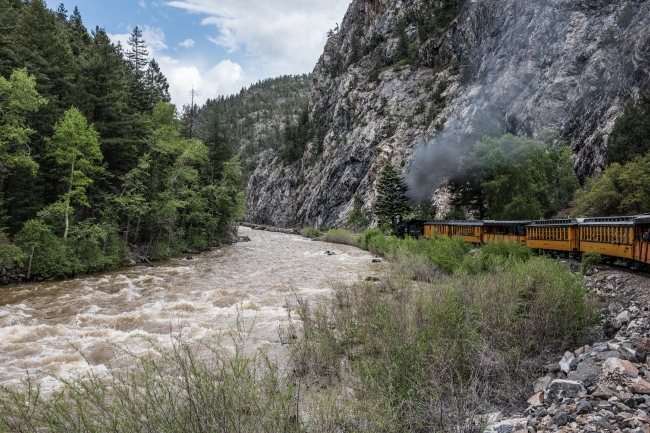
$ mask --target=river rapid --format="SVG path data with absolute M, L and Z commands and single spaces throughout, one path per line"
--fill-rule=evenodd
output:
M 180 258 L 158 263 L 151 267 L 135 267 L 64 281 L 27 284 L 0 289 L 0 385 L 16 386 L 27 373 L 48 392 L 61 385 L 53 376 L 66 378 L 92 370 L 99 375 L 108 370 L 106 365 L 127 367 L 133 360 L 115 347 L 121 347 L 142 356 L 152 351 L 150 341 L 170 348 L 174 336 L 181 332 L 184 339 L 219 339 L 226 343 L 239 317 L 249 331 L 248 344 L 263 349 L 272 356 L 281 357 L 287 350 L 282 344 L 278 330 L 289 325 L 288 306 L 295 303 L 296 296 L 315 302 L 331 293 L 332 283 L 345 283 L 379 274 L 382 265 L 373 264 L 370 253 L 348 246 L 317 242 L 299 236 L 252 230 L 240 226 L 240 234 L 251 237 L 251 242 L 241 243 L 193 256 L 193 260 Z M 336 254 L 325 255 L 328 250 Z

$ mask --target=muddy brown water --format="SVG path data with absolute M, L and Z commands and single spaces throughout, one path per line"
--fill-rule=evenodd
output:
M 257 231 L 242 227 L 239 234 L 249 236 L 252 241 L 193 256 L 194 260 L 180 258 L 158 263 L 153 267 L 135 267 L 64 281 L 26 284 L 0 290 L 0 384 L 10 386 L 18 384 L 27 372 L 47 391 L 60 385 L 53 375 L 66 378 L 92 370 L 99 374 L 107 370 L 107 364 L 119 365 L 119 356 L 112 347 L 122 347 L 142 356 L 152 349 L 148 339 L 164 346 L 170 346 L 174 335 L 181 331 L 185 339 L 207 339 L 230 333 L 238 318 L 250 329 L 249 343 L 277 356 L 286 351 L 281 344 L 278 329 L 288 324 L 287 308 L 297 296 L 313 301 L 321 300 L 329 294 L 333 283 L 348 282 L 378 274 L 381 265 L 373 264 L 370 253 L 348 246 L 312 241 L 299 236 Z M 335 255 L 325 255 L 326 250 L 333 251 Z

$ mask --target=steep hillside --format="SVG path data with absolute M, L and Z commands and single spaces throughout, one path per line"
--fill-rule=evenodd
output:
M 240 152 L 243 178 L 246 183 L 259 163 L 258 155 L 267 149 L 279 150 L 285 144 L 284 131 L 287 124 L 292 125 L 298 120 L 299 116 L 307 107 L 311 83 L 310 75 L 283 76 L 264 80 L 243 89 L 237 94 L 208 101 L 197 111 L 198 135 L 210 135 L 217 121 L 221 139 L 231 141 L 235 152 Z
M 364 200 L 363 212 L 370 217 L 377 174 L 389 157 L 406 172 L 415 199 L 431 197 L 444 180 L 458 168 L 459 159 L 481 135 L 507 132 L 535 137 L 551 129 L 560 132 L 559 140 L 569 140 L 574 152 L 576 174 L 580 177 L 597 173 L 602 168 L 607 136 L 628 100 L 650 90 L 650 1 L 476 0 L 467 2 L 415 0 L 353 0 L 338 33 L 331 35 L 313 72 L 309 111 L 311 132 L 301 159 L 294 163 L 282 162 L 277 150 L 267 149 L 249 182 L 246 219 L 254 222 L 286 226 L 343 224 L 353 206 L 354 194 L 361 194 Z

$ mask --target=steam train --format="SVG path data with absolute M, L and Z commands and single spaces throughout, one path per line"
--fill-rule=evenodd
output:
M 582 253 L 596 251 L 600 253 L 604 261 L 622 261 L 633 268 L 643 268 L 650 269 L 650 215 L 638 216 L 586 218 L 531 221 L 497 221 L 493 220 L 473 221 L 434 221 L 410 220 L 399 223 L 396 229 L 399 236 L 425 237 L 442 236 L 460 236 L 466 242 L 478 244 L 502 241 L 524 244 L 536 250 L 547 251 L 555 255 L 571 256 L 579 258 Z

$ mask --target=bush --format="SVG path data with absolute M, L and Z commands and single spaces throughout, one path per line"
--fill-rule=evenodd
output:
M 329 242 L 354 246 L 358 246 L 358 236 L 345 229 L 331 229 L 325 234 L 324 241 Z
M 306 227 L 302 229 L 301 228 L 300 233 L 301 235 L 308 238 L 318 238 L 321 236 L 321 232 L 318 230 L 312 227 Z
M 581 269 L 581 273 L 586 274 L 588 270 L 592 269 L 595 265 L 600 263 L 602 259 L 600 253 L 596 251 L 589 251 L 591 252 L 586 252 L 582 254 Z
M 13 268 L 14 266 L 23 267 L 25 263 L 27 256 L 18 246 L 9 244 L 0 244 L 0 267 L 3 266 L 9 268 Z
M 54 234 L 50 226 L 49 226 L 42 221 L 33 219 L 26 222 L 20 232 L 15 236 L 14 240 L 15 244 L 21 247 L 24 251 L 29 252 L 33 246 L 34 252 L 32 260 L 31 276 L 36 280 L 50 280 L 66 278 L 84 270 L 84 267 L 77 257 L 74 250 L 71 247 L 73 242 L 68 243 Z

